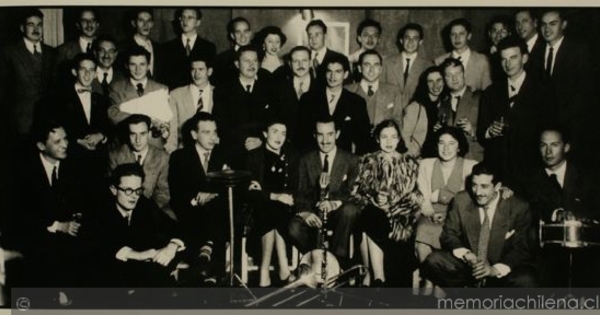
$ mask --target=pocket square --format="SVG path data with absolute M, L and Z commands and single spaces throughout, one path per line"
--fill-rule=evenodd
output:
M 344 120 L 345 121 L 350 121 L 351 119 L 351 117 L 350 116 L 346 116 Z
M 395 106 L 393 105 L 395 104 L 391 103 L 387 105 L 386 108 L 389 109 L 393 108 Z
M 509 239 L 515 232 L 514 228 L 513 230 L 510 231 L 506 233 L 505 238 L 505 240 Z
M 268 109 L 269 108 L 269 104 L 268 103 L 265 107 L 265 109 Z
M 347 175 L 344 175 L 342 181 L 346 181 L 347 179 Z

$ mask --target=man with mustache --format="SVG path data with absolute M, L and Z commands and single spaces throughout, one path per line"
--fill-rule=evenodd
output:
M 449 210 L 440 240 L 442 246 L 442 250 L 432 252 L 423 263 L 422 271 L 432 282 L 441 287 L 483 286 L 488 287 L 536 287 L 537 281 L 534 266 L 527 239 L 532 217 L 528 204 L 515 196 L 504 199 L 500 197 L 501 178 L 482 162 L 474 166 L 471 174 L 472 180 L 470 187 L 456 195 Z
M 101 35 L 96 38 L 92 46 L 92 49 L 97 62 L 96 78 L 92 84 L 93 91 L 101 94 L 107 98 L 109 97 L 110 88 L 113 87 L 115 82 L 125 79 L 125 76 L 122 71 L 122 68 L 117 66 L 115 62 L 117 59 L 119 51 L 116 45 L 116 41 L 108 35 Z
M 352 77 L 352 82 L 359 82 L 361 79 L 361 75 L 358 70 L 359 60 L 360 55 L 367 50 L 376 50 L 379 43 L 379 40 L 382 32 L 382 28 L 380 23 L 371 19 L 364 19 L 359 25 L 357 29 L 357 42 L 360 47 L 357 51 L 349 55 L 348 59 L 351 65 Z

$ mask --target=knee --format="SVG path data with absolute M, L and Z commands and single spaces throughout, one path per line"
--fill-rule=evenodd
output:
M 297 240 L 301 239 L 305 229 L 304 225 L 305 225 L 304 221 L 300 218 L 298 217 L 294 217 L 290 222 L 288 229 L 289 237 L 295 240 Z
M 360 210 L 355 204 L 351 203 L 347 203 L 342 206 L 341 213 L 341 215 L 346 219 L 354 220 L 357 219 L 360 214 Z
M 539 287 L 539 282 L 535 273 L 533 270 L 526 269 L 524 270 L 516 270 L 511 274 L 507 280 L 510 287 L 528 288 L 535 287 Z

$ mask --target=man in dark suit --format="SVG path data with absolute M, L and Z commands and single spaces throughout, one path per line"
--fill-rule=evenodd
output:
M 342 54 L 326 47 L 325 42 L 327 34 L 327 27 L 322 20 L 318 19 L 319 20 L 311 20 L 306 27 L 306 31 L 308 38 L 308 45 L 311 50 L 311 60 L 312 74 L 318 83 L 325 85 L 326 79 L 327 64 L 333 59 L 337 60 L 344 59 L 348 62 L 347 58 Z M 350 83 L 351 79 L 348 77 L 344 77 L 345 83 Z
M 314 133 L 319 149 L 303 156 L 299 163 L 299 177 L 298 192 L 295 199 L 296 216 L 291 220 L 289 228 L 290 237 L 302 253 L 313 249 L 320 248 L 320 242 L 317 238 L 317 230 L 323 226 L 322 214 L 327 215 L 327 223 L 333 232 L 330 242 L 329 250 L 342 260 L 342 264 L 347 264 L 349 256 L 349 239 L 354 230 L 360 211 L 354 204 L 348 202 L 353 183 L 358 175 L 358 161 L 356 157 L 340 148 L 335 144 L 340 135 L 335 122 L 329 118 L 316 121 Z M 326 191 L 322 191 L 320 181 L 327 177 Z M 325 199 L 318 197 L 326 195 Z
M 487 36 L 489 44 L 489 50 L 485 53 L 488 57 L 490 65 L 492 82 L 496 82 L 505 78 L 501 63 L 501 57 L 497 46 L 502 39 L 512 35 L 512 28 L 513 24 L 509 16 L 498 15 L 491 18 L 487 26 Z
M 477 137 L 479 141 L 485 148 L 484 157 L 486 162 L 497 170 L 504 180 L 503 184 L 516 191 L 521 191 L 523 176 L 537 161 L 538 154 L 535 149 L 538 129 L 554 110 L 550 104 L 544 101 L 546 91 L 540 82 L 524 68 L 530 58 L 525 44 L 519 37 L 509 37 L 499 42 L 497 46 L 505 79 L 493 83 L 482 95 L 479 110 Z
M 247 152 L 258 147 L 262 144 L 261 135 L 261 124 L 271 115 L 278 113 L 273 98 L 272 88 L 267 80 L 259 78 L 257 74 L 260 66 L 258 60 L 258 51 L 252 46 L 244 46 L 238 50 L 235 65 L 238 70 L 238 74 L 236 78 L 226 84 L 215 89 L 215 105 L 213 112 L 220 129 L 221 143 L 225 152 L 236 158 L 232 161 L 234 169 L 239 169 L 245 164 Z
M 92 54 L 92 46 L 100 26 L 100 18 L 98 13 L 95 9 L 89 8 L 79 9 L 76 16 L 75 26 L 79 35 L 77 39 L 63 43 L 63 44 L 57 47 L 57 62 L 56 60 L 57 71 L 56 75 L 60 84 L 70 85 L 72 78 L 70 74 L 71 65 L 69 64 L 74 57 L 81 53 Z
M 412 99 L 418 84 L 419 77 L 424 70 L 433 65 L 431 61 L 426 59 L 423 55 L 423 53 L 419 53 L 419 49 L 423 42 L 424 36 L 423 30 L 421 25 L 414 23 L 407 23 L 398 33 L 396 42 L 401 50 L 400 54 L 387 58 L 382 62 L 381 79 L 382 82 L 397 86 L 400 92 L 402 97 L 399 109 L 404 110 Z
M 218 276 L 224 272 L 225 244 L 227 232 L 227 201 L 225 188 L 219 188 L 208 182 L 207 173 L 223 170 L 226 166 L 225 154 L 218 145 L 217 125 L 212 115 L 204 112 L 200 112 L 191 118 L 184 128 L 194 140 L 193 144 L 173 152 L 170 161 L 168 178 L 171 196 L 171 204 L 181 224 L 182 232 L 189 248 L 187 256 L 190 264 L 194 266 L 209 262 L 210 267 Z M 216 279 L 209 273 L 205 281 L 216 283 Z
M 586 144 L 594 139 L 590 136 L 595 134 L 592 128 L 594 115 L 589 115 L 593 110 L 590 105 L 593 93 L 593 68 L 590 63 L 591 57 L 588 47 L 563 34 L 568 26 L 564 13 L 557 9 L 550 9 L 541 14 L 541 33 L 546 43 L 543 60 L 537 61 L 545 67 L 543 76 L 549 83 L 549 90 L 557 105 L 557 118 L 559 122 L 566 125 L 571 132 L 571 139 L 574 148 L 571 152 L 571 157 L 574 161 L 587 165 L 593 163 L 591 156 L 586 150 Z
M 516 33 L 526 42 L 528 53 L 529 51 L 529 62 L 525 65 L 525 69 L 532 75 L 536 74 L 540 72 L 540 67 L 543 68 L 543 64 L 537 64 L 535 63 L 541 60 L 540 55 L 543 55 L 544 49 L 544 39 L 538 34 L 538 20 L 532 9 L 519 9 L 514 16 Z
M 213 62 L 216 55 L 216 46 L 212 43 L 198 36 L 197 29 L 201 25 L 202 14 L 201 10 L 197 8 L 179 8 L 175 13 L 175 20 L 179 21 L 178 25 L 182 35 L 168 42 L 163 45 L 163 60 L 165 64 L 161 65 L 161 76 L 160 80 L 166 84 L 170 90 L 185 85 L 189 83 L 189 67 L 192 56 L 197 55 L 210 62 Z
M 92 46 L 93 53 L 96 59 L 97 66 L 96 75 L 96 80 L 93 81 L 92 86 L 93 92 L 99 93 L 107 98 L 109 97 L 110 89 L 115 84 L 113 83 L 126 79 L 120 67 L 116 66 L 115 62 L 118 55 L 118 51 L 115 40 L 111 37 L 107 35 L 101 35 L 97 37 Z
M 153 14 L 153 10 L 149 8 L 137 8 L 131 12 L 130 24 L 133 30 L 133 35 L 120 44 L 119 45 L 120 51 L 127 51 L 136 46 L 140 46 L 144 48 L 149 52 L 150 56 L 148 60 L 149 63 L 148 68 L 148 76 L 152 78 L 157 76 L 156 72 L 160 72 L 159 66 L 162 59 L 159 44 L 154 41 L 150 38 L 150 34 L 154 25 Z M 128 61 L 126 56 L 122 54 L 119 59 L 119 67 L 127 68 Z
M 128 142 L 117 148 L 109 152 L 108 164 L 109 176 L 115 170 L 118 165 L 130 163 L 137 163 L 143 167 L 145 178 L 143 186 L 145 197 L 155 202 L 160 209 L 172 216 L 169 204 L 170 196 L 168 180 L 169 154 L 165 151 L 149 145 L 151 120 L 148 116 L 135 114 L 128 117 L 123 123 L 127 126 L 128 136 Z
M 357 153 L 367 152 L 369 148 L 370 126 L 365 100 L 359 96 L 343 88 L 343 84 L 349 74 L 349 64 L 346 57 L 342 55 L 333 55 L 323 65 L 326 69 L 326 86 L 319 86 L 309 93 L 305 93 L 300 100 L 300 114 L 298 128 L 297 145 L 302 153 L 306 153 L 316 148 L 312 136 L 314 131 L 312 128 L 320 117 L 330 117 L 335 122 L 340 135 L 337 142 L 339 147 L 349 152 L 353 152 L 353 145 Z
M 250 23 L 244 17 L 236 17 L 227 23 L 227 37 L 230 42 L 231 47 L 225 51 L 221 52 L 216 58 L 214 74 L 211 80 L 212 84 L 218 87 L 236 78 L 238 73 L 235 63 L 237 52 L 240 48 L 250 44 L 253 35 Z
M 482 285 L 488 287 L 534 287 L 538 284 L 527 242 L 527 235 L 532 222 L 528 203 L 514 196 L 505 199 L 500 197 L 501 179 L 483 163 L 474 166 L 471 174 L 472 180 L 470 189 L 458 193 L 455 197 L 448 214 L 440 239 L 442 250 L 432 252 L 423 263 L 422 271 L 436 284 L 443 287 L 463 287 L 469 285 Z
M 96 215 L 93 233 L 98 246 L 96 255 L 99 272 L 103 276 L 98 286 L 121 287 L 160 287 L 173 286 L 175 282 L 171 274 L 175 267 L 178 260 L 177 254 L 185 249 L 185 245 L 181 239 L 174 222 L 163 213 L 154 203 L 142 196 L 144 189 L 143 183 L 145 176 L 142 168 L 138 163 L 121 164 L 115 169 L 111 178 L 110 189 L 110 195 Z

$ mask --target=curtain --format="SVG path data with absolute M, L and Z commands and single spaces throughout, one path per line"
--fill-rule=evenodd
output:
M 44 15 L 44 32 L 43 36 L 45 44 L 56 47 L 64 42 L 63 14 L 63 9 L 51 8 L 42 8 L 41 10 Z

